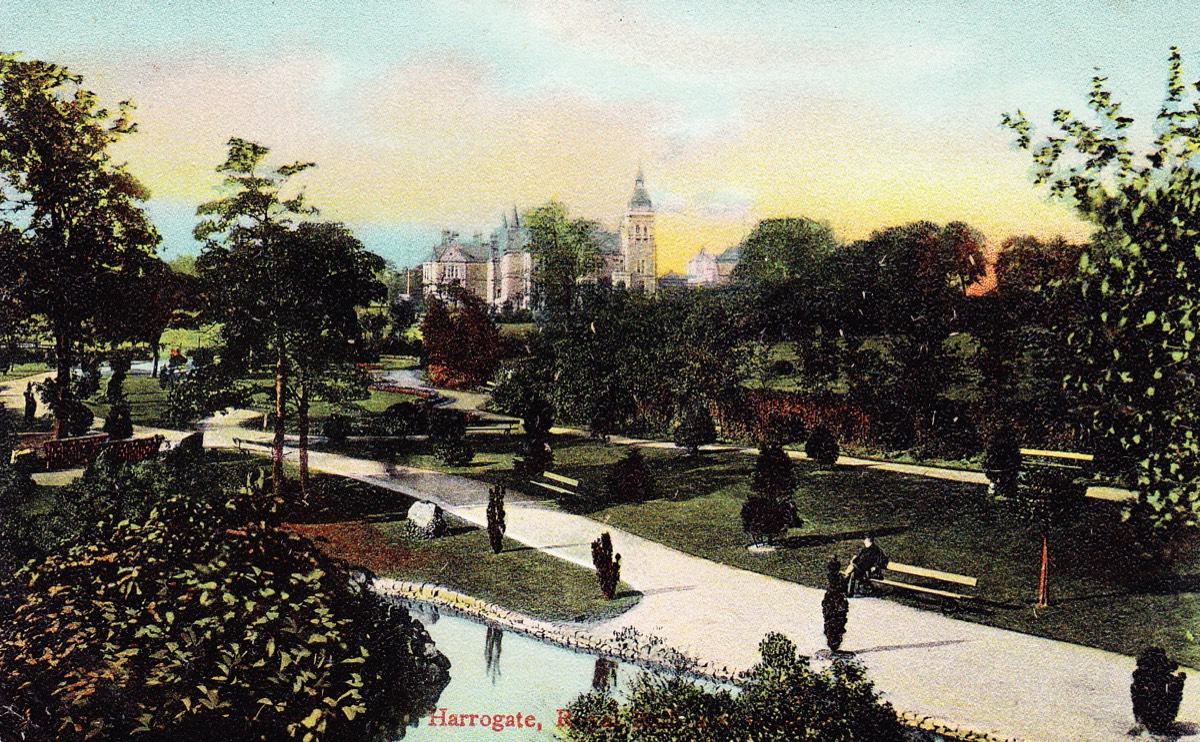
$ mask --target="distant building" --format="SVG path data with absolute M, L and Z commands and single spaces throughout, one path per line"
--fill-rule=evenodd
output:
M 640 290 L 653 294 L 656 288 L 656 246 L 654 230 L 655 214 L 651 201 L 644 187 L 644 178 L 640 168 L 635 181 L 635 187 L 620 228 L 620 244 L 623 261 L 622 270 L 612 273 L 613 286 L 622 285 L 635 290 Z
M 718 283 L 718 265 L 715 257 L 703 249 L 687 263 L 687 281 L 689 285 L 712 285 Z
M 422 265 L 422 282 L 425 295 L 445 296 L 451 286 L 458 285 L 485 299 L 489 294 L 491 279 L 491 245 L 483 243 L 480 234 L 470 241 L 460 238 L 457 232 L 442 231 L 441 242 L 433 248 L 433 260 Z
M 667 291 L 677 289 L 686 289 L 689 285 L 688 278 L 675 272 L 670 271 L 657 279 L 657 286 L 659 290 Z
M 687 263 L 687 283 L 691 286 L 710 286 L 728 283 L 731 279 L 734 269 L 740 260 L 741 250 L 740 245 L 729 248 L 716 256 L 703 249 Z
M 485 240 L 480 233 L 470 240 L 462 239 L 456 232 L 444 231 L 440 243 L 434 246 L 432 260 L 422 265 L 423 294 L 444 297 L 451 286 L 461 285 L 494 307 L 530 308 L 534 292 L 534 256 L 530 251 L 531 238 L 528 229 L 521 225 L 518 211 L 514 208 L 511 218 L 504 216 L 501 227 Z M 595 272 L 583 280 L 609 280 L 614 284 L 653 294 L 656 289 L 656 245 L 654 235 L 654 210 L 645 189 L 643 176 L 639 170 L 632 196 L 618 232 L 598 230 L 591 235 L 596 252 Z
M 741 246 L 737 245 L 726 250 L 716 257 L 717 271 L 717 283 L 725 283 L 730 281 L 734 270 L 741 258 Z

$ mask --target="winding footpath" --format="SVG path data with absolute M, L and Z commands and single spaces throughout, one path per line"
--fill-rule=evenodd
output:
M 1133 724 L 1128 696 L 1133 659 L 1122 655 L 975 624 L 873 598 L 854 599 L 843 649 L 855 652 L 880 690 L 897 709 L 919 717 L 950 720 L 953 726 L 995 737 L 1043 742 L 1124 740 Z M 590 543 L 604 529 L 611 533 L 615 549 L 622 554 L 622 578 L 644 596 L 633 609 L 607 622 L 571 626 L 602 641 L 626 626 L 657 637 L 707 664 L 735 671 L 750 667 L 757 659 L 757 644 L 765 633 L 778 630 L 791 638 L 805 655 L 825 656 L 819 590 L 741 570 L 695 557 L 581 516 L 566 514 L 538 501 L 511 497 L 506 506 L 509 538 L 584 567 L 591 567 Z M 374 484 L 408 496 L 436 502 L 451 513 L 477 525 L 486 525 L 487 484 L 430 470 L 386 466 L 380 462 L 315 451 L 309 455 L 312 469 Z M 238 411 L 204 420 L 206 447 L 246 446 L 266 454 L 269 434 L 238 426 L 258 413 Z M 1200 673 L 1190 672 L 1180 718 L 1183 739 L 1200 739 Z M 14 391 L 18 401 L 25 379 L 0 399 L 9 404 Z
M 919 716 L 950 720 L 954 726 L 999 738 L 1039 741 L 1122 740 L 1133 725 L 1128 691 L 1134 659 L 1117 654 L 962 621 L 880 599 L 862 598 L 853 600 L 844 648 L 855 653 L 868 669 L 873 680 L 897 709 Z M 508 537 L 578 565 L 591 568 L 590 542 L 604 529 L 611 533 L 615 549 L 622 554 L 622 578 L 644 596 L 633 609 L 607 622 L 576 627 L 602 641 L 624 627 L 633 627 L 715 667 L 742 670 L 757 662 L 757 642 L 769 631 L 783 632 L 808 656 L 825 655 L 820 603 L 822 591 L 701 559 L 536 501 L 511 498 L 506 507 Z M 487 484 L 461 477 L 322 452 L 311 452 L 310 464 L 314 469 L 371 483 L 409 496 L 436 502 L 449 512 L 479 526 L 486 526 Z M 254 413 L 234 412 L 205 422 L 207 446 L 227 446 L 253 437 L 263 443 L 258 448 L 265 453 L 268 435 L 236 427 Z M 1181 721 L 1200 721 L 1200 674 L 1191 673 L 1186 688 Z M 1200 739 L 1200 730 L 1184 737 Z

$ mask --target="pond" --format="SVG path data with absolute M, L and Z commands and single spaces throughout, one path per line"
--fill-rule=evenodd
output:
M 636 668 L 538 641 L 527 636 L 416 605 L 409 605 L 410 612 L 426 626 L 438 649 L 451 660 L 451 680 L 440 696 L 437 713 L 420 719 L 417 728 L 410 728 L 405 739 L 420 742 L 447 742 L 459 740 L 554 740 L 554 728 L 560 709 L 565 709 L 578 695 L 614 678 L 628 680 L 636 672 Z M 452 727 L 440 725 L 443 720 L 449 723 L 451 714 L 487 717 L 491 726 L 482 727 L 480 718 L 475 719 L 475 727 Z M 498 733 L 491 728 L 496 725 L 502 726 Z M 521 727 L 516 727 L 518 713 Z
M 636 676 L 640 668 L 542 642 L 530 637 L 419 604 L 404 602 L 405 607 L 424 624 L 440 651 L 451 660 L 451 680 L 438 699 L 436 715 L 421 718 L 415 728 L 409 728 L 405 740 L 419 742 L 450 742 L 460 740 L 556 740 L 554 729 L 560 709 L 564 709 L 583 692 L 602 686 L 620 688 Z M 950 742 L 947 738 L 914 730 L 911 735 L 912 742 Z M 475 726 L 446 726 L 452 714 L 462 721 L 462 715 L 476 715 Z M 486 716 L 490 726 L 482 726 L 481 719 Z M 498 732 L 490 725 L 500 725 Z M 519 713 L 521 727 L 516 726 Z

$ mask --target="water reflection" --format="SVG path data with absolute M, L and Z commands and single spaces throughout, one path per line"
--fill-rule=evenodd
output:
M 452 611 L 434 612 L 427 606 L 412 603 L 411 614 L 424 622 L 438 649 L 451 660 L 451 679 L 433 708 L 425 713 L 415 726 L 407 730 L 405 742 L 457 742 L 461 740 L 503 740 L 507 742 L 556 739 L 555 727 L 560 711 L 598 682 L 608 683 L 609 690 L 618 691 L 613 661 L 598 663 L 596 657 L 542 642 L 525 635 L 463 618 Z M 522 720 L 522 727 L 505 727 L 500 735 L 491 728 L 497 723 L 506 723 L 518 715 Z M 462 722 L 465 717 L 467 726 L 450 726 L 451 720 Z M 633 677 L 634 669 L 621 673 L 622 679 Z M 536 720 L 533 727 L 524 727 L 531 716 Z M 475 726 L 470 726 L 469 716 L 476 715 Z M 492 724 L 485 728 L 482 724 L 485 717 Z
M 484 653 L 486 673 L 491 679 L 494 686 L 501 674 L 500 665 L 500 659 L 502 648 L 503 630 L 493 625 L 487 625 Z
M 592 679 L 592 689 L 597 692 L 602 693 L 606 693 L 613 689 L 616 684 L 617 676 L 617 663 L 604 657 L 597 656 Z

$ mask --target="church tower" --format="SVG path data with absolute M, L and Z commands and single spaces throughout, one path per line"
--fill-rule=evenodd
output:
M 656 248 L 654 232 L 654 209 L 644 186 L 644 176 L 639 168 L 631 198 L 620 229 L 620 238 L 623 261 L 623 270 L 614 274 L 614 284 L 623 283 L 631 289 L 640 289 L 648 293 L 654 293 L 656 286 Z

